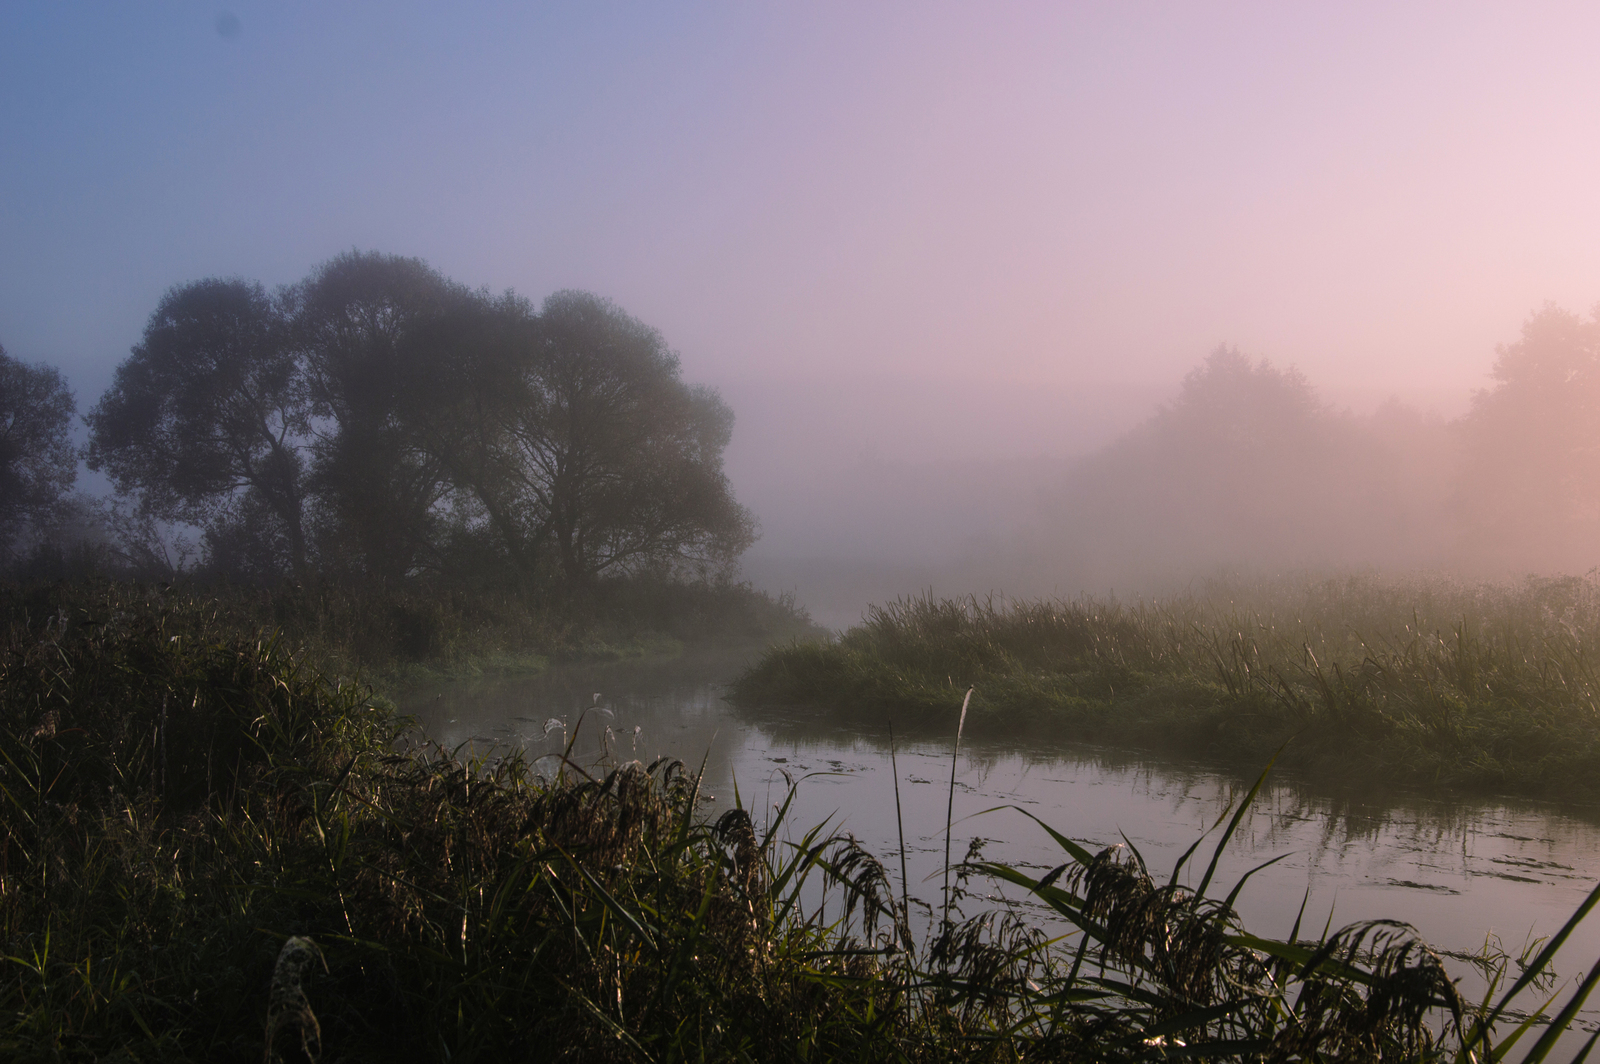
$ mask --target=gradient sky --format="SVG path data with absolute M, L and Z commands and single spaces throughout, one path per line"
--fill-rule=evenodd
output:
M 840 460 L 1072 453 L 1133 420 L 1220 341 L 1300 367 L 1335 399 L 1361 404 L 1394 390 L 1454 412 L 1528 314 L 1547 300 L 1585 311 L 1600 298 L 1600 13 L 1595 4 L 1167 4 L 329 3 L 15 2 L 0 7 L 0 342 L 16 357 L 59 364 L 89 407 L 169 285 L 235 273 L 278 285 L 349 247 L 418 255 L 459 281 L 541 297 L 563 286 L 595 290 L 656 327 L 682 352 L 686 377 L 719 386 L 741 416 L 729 468 L 772 532 L 776 485 L 808 455 Z

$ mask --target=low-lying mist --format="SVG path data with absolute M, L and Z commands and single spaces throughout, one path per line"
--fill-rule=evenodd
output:
M 1520 339 L 1499 349 L 1490 387 L 1474 394 L 1466 413 L 1453 417 L 1392 398 L 1361 414 L 1337 405 L 1300 371 L 1218 347 L 1140 420 L 1129 415 L 1126 392 L 1115 415 L 1100 409 L 1101 422 L 1133 423 L 1101 445 L 1069 455 L 840 462 L 831 475 L 789 480 L 810 495 L 801 521 L 784 513 L 778 538 L 756 545 L 744 569 L 759 586 L 794 590 L 821 623 L 840 628 L 856 622 L 866 605 L 920 592 L 1013 596 L 1156 595 L 1221 575 L 1253 577 L 1341 572 L 1447 572 L 1469 579 L 1506 580 L 1530 574 L 1585 573 L 1595 567 L 1600 528 L 1600 325 L 1550 305 L 1529 318 Z

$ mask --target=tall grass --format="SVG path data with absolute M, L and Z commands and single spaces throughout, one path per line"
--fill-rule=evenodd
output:
M 1089 600 L 1010 602 L 914 598 L 871 609 L 864 622 L 834 642 L 804 642 L 773 650 L 735 685 L 735 697 L 743 706 L 806 703 L 825 713 L 891 712 L 905 726 L 934 721 L 955 692 L 973 685 L 973 734 L 1035 734 L 1176 750 L 1239 765 L 1258 765 L 1287 740 L 1283 764 L 1299 772 L 1594 802 L 1600 797 L 1600 590 L 1592 579 L 1532 580 L 1514 587 L 1348 579 L 1251 587 L 1213 587 L 1169 600 L 1127 604 Z
M 241 638 L 194 611 L 146 602 L 96 614 L 59 614 L 6 630 L 0 654 L 0 1055 L 9 1060 L 881 1060 L 885 1061 L 1487 1059 L 1523 1037 L 1548 1051 L 1544 1032 L 1515 1013 L 1554 948 L 1494 1001 L 1462 1003 L 1436 955 L 1404 925 L 1368 922 L 1308 941 L 1263 939 L 1243 929 L 1228 897 L 1210 892 L 1216 858 L 1193 889 L 1178 868 L 1163 883 L 1129 850 L 1088 851 L 1055 833 L 1063 864 L 1039 878 L 975 856 L 959 864 L 945 911 L 895 891 L 881 863 L 849 837 L 787 823 L 792 793 L 760 827 L 744 807 L 701 817 L 699 778 L 676 762 L 563 767 L 546 777 L 517 755 L 467 762 L 435 746 L 401 747 L 404 724 L 353 685 L 332 683 L 277 641 Z M 1012 884 L 1051 912 L 1003 906 L 963 915 L 971 880 Z
M 771 597 L 744 584 L 715 579 L 685 582 L 641 576 L 537 593 L 417 585 L 391 586 L 378 581 L 325 581 L 263 585 L 185 582 L 168 585 L 97 580 L 30 584 L 0 583 L 0 624 L 27 625 L 58 614 L 97 615 L 151 609 L 207 618 L 214 632 L 276 633 L 296 647 L 298 653 L 332 675 L 362 676 L 390 692 L 430 678 L 474 676 L 487 670 L 540 670 L 552 661 L 611 659 L 677 650 L 682 644 L 710 641 L 780 639 L 817 631 L 790 596 Z

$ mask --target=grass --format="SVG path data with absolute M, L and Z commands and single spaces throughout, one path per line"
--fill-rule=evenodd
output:
M 276 633 L 319 669 L 334 676 L 360 677 L 385 693 L 488 674 L 542 671 L 554 662 L 672 656 L 688 645 L 730 641 L 775 640 L 818 631 L 790 597 L 772 598 L 745 585 L 724 581 L 679 582 L 638 577 L 598 583 L 590 588 L 533 595 L 426 585 L 390 587 L 372 581 L 261 585 L 198 583 L 156 584 L 87 579 L 71 582 L 0 584 L 0 624 L 25 625 L 58 615 L 84 616 L 153 609 L 206 619 L 211 631 L 249 635 Z
M 1600 797 L 1600 588 L 1593 579 L 1532 580 L 1515 587 L 1470 586 L 1440 581 L 1389 582 L 1349 579 L 1250 587 L 1217 586 L 1168 600 L 1128 605 L 1090 600 L 1011 602 L 915 598 L 872 609 L 862 624 L 834 641 L 798 641 L 771 651 L 735 684 L 734 699 L 752 712 L 765 705 L 805 705 L 858 720 L 891 714 L 902 726 L 938 726 L 952 698 L 973 686 L 971 731 L 975 736 L 1041 736 L 1175 752 L 1231 766 L 1257 766 L 1287 742 L 1281 765 L 1311 779 L 1362 781 L 1596 803 Z
M 674 762 L 555 767 L 543 777 L 516 754 L 468 763 L 437 747 L 402 745 L 405 722 L 371 700 L 365 687 L 330 680 L 278 640 L 246 637 L 189 604 L 137 599 L 10 624 L 0 650 L 0 1056 L 15 1061 L 118 1060 L 887 1060 L 1484 1060 L 1531 1041 L 1526 1060 L 1543 1060 L 1595 978 L 1568 995 L 1548 1027 L 1526 1016 L 1556 1009 L 1544 979 L 1565 931 L 1509 985 L 1510 958 L 1489 959 L 1490 997 L 1462 1002 L 1437 955 L 1406 926 L 1380 921 L 1277 941 L 1250 934 L 1214 882 L 1216 856 L 1192 889 L 1201 843 L 1159 879 L 1130 847 L 1092 853 L 1056 834 L 1062 864 L 1038 878 L 970 854 L 936 915 L 850 837 L 786 823 L 787 802 L 760 828 L 743 807 L 702 818 L 697 774 Z M 1007 884 L 1032 906 L 986 904 L 967 916 L 979 884 Z M 1238 824 L 1243 804 L 1217 836 L 1216 855 Z

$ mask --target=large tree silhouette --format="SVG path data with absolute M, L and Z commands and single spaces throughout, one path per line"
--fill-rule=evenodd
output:
M 470 301 L 472 295 L 417 259 L 374 253 L 349 252 L 330 260 L 294 289 L 294 334 L 310 383 L 313 410 L 320 420 L 314 484 L 322 507 L 324 545 L 331 557 L 351 570 L 397 580 L 429 562 L 436 529 L 435 510 L 451 489 L 437 456 L 420 447 L 402 417 L 402 407 L 414 404 L 400 391 L 408 378 L 399 371 L 400 350 L 426 324 Z
M 1059 570 L 1073 578 L 1141 585 L 1227 569 L 1268 570 L 1320 565 L 1413 564 L 1420 525 L 1437 523 L 1439 502 L 1434 494 L 1415 490 L 1411 463 L 1399 461 L 1399 450 L 1427 436 L 1418 416 L 1387 407 L 1382 418 L 1360 418 L 1330 408 L 1302 374 L 1222 347 L 1186 376 L 1177 397 L 1130 433 L 1072 467 L 1050 509 L 1048 538 Z
M 282 559 L 298 575 L 308 571 L 308 555 L 304 516 L 309 413 L 305 383 L 291 345 L 285 307 L 257 283 L 235 278 L 205 280 L 173 288 L 162 299 L 130 357 L 118 367 L 112 385 L 86 417 L 91 432 L 86 458 L 91 469 L 105 470 L 119 491 L 138 494 L 149 511 L 159 517 L 209 526 L 212 535 L 228 540 L 246 537 Z M 272 560 L 256 558 L 254 565 L 271 569 Z
M 90 464 L 108 471 L 120 490 L 141 493 L 148 513 L 208 525 L 208 554 L 218 566 L 257 576 L 292 567 L 400 580 L 426 572 L 513 572 L 524 583 L 558 578 L 579 584 L 607 574 L 722 565 L 753 540 L 753 520 L 733 496 L 721 466 L 733 415 L 715 392 L 684 383 L 677 358 L 659 334 L 600 297 L 580 292 L 557 292 L 536 312 L 524 299 L 470 292 L 415 259 L 353 252 L 332 259 L 298 285 L 270 297 L 259 285 L 237 280 L 207 280 L 169 291 L 113 385 L 90 414 Z
M 57 369 L 29 365 L 12 358 L 0 347 L 0 543 L 8 548 L 26 522 L 47 520 L 75 480 L 77 457 L 70 438 L 71 421 L 76 410 L 75 400 Z
M 688 386 L 661 335 L 600 297 L 570 290 L 549 297 L 537 315 L 519 299 L 479 300 L 435 321 L 403 357 L 409 424 L 458 487 L 469 491 L 482 520 L 524 575 L 555 568 L 569 581 L 584 582 L 604 574 L 678 565 L 716 565 L 735 557 L 753 539 L 753 520 L 734 499 L 722 469 L 722 455 L 731 435 L 732 413 L 713 390 Z
M 549 297 L 541 308 L 537 346 L 511 436 L 529 494 L 545 507 L 565 575 L 583 580 L 605 572 L 676 562 L 711 563 L 736 557 L 754 538 L 754 520 L 734 499 L 722 468 L 722 454 L 731 437 L 733 414 L 715 391 L 684 384 L 676 357 L 658 333 L 598 296 L 569 290 Z

